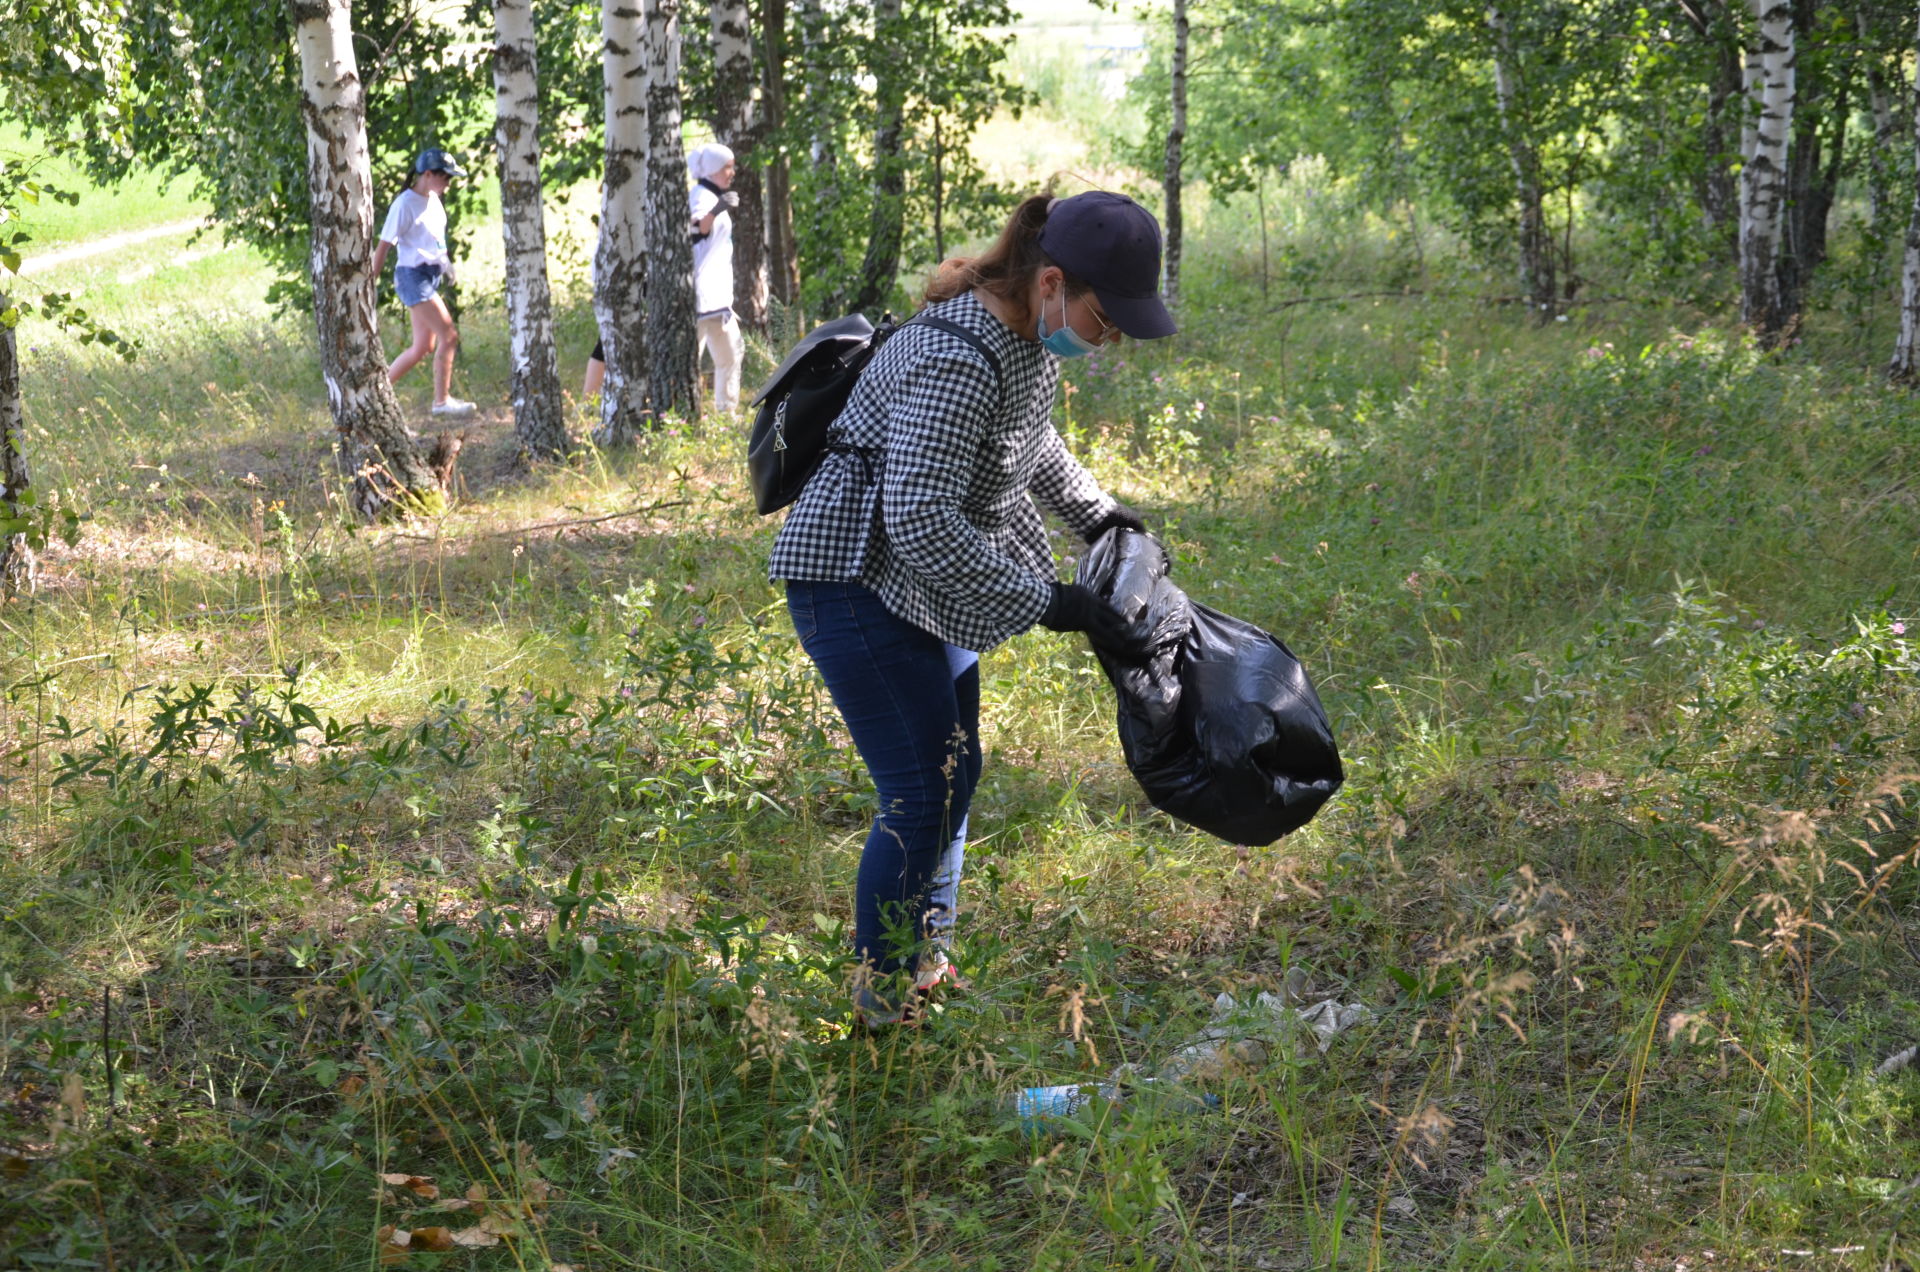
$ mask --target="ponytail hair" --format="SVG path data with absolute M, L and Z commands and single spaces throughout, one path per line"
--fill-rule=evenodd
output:
M 922 302 L 929 305 L 953 299 L 978 287 L 1011 305 L 1025 322 L 1031 280 L 1044 268 L 1058 265 L 1040 248 L 1039 239 L 1055 197 L 1044 192 L 1022 200 L 993 244 L 981 255 L 969 258 L 952 257 L 938 265 L 925 290 Z M 1064 270 L 1067 294 L 1078 297 L 1091 289 L 1084 282 Z

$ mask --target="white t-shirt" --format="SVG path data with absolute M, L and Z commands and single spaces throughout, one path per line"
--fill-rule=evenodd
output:
M 704 314 L 731 307 L 733 300 L 733 256 L 731 216 L 729 210 L 720 204 L 719 196 L 704 185 L 697 183 L 690 190 L 689 205 L 692 219 L 696 223 L 718 207 L 710 234 L 693 245 L 693 261 L 696 314 Z
M 448 265 L 450 261 L 446 240 L 446 210 L 438 195 L 424 195 L 408 188 L 392 202 L 379 238 L 397 247 L 396 266 L 405 267 L 427 264 Z

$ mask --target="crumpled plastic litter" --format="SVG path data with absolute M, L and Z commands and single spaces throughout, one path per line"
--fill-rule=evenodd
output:
M 1274 1059 L 1279 1048 L 1291 1041 L 1302 1055 L 1309 1047 L 1324 1055 L 1338 1035 L 1374 1019 L 1374 1012 L 1363 1003 L 1324 998 L 1308 1003 L 1314 992 L 1306 973 L 1296 967 L 1279 992 L 1263 992 L 1244 1004 L 1225 992 L 1216 997 L 1212 1021 L 1157 1068 L 1153 1075 L 1162 1082 L 1217 1080 L 1232 1073 L 1256 1071 Z
M 1106 1083 L 1027 1088 L 1016 1095 L 1015 1112 L 1028 1131 L 1046 1131 L 1096 1098 L 1116 1105 L 1131 1099 L 1150 1098 L 1171 1111 L 1200 1111 L 1220 1105 L 1218 1096 L 1192 1094 L 1188 1088 L 1265 1068 L 1291 1043 L 1297 1055 L 1325 1054 L 1339 1035 L 1375 1020 L 1375 1013 L 1364 1003 L 1317 996 L 1303 968 L 1290 971 L 1279 992 L 1263 992 L 1244 1004 L 1225 992 L 1216 997 L 1211 1022 L 1154 1068 L 1132 1063 L 1121 1064 Z

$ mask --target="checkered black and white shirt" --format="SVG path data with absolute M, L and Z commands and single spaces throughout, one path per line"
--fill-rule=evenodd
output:
M 886 342 L 867 366 L 832 432 L 833 440 L 865 450 L 873 482 L 860 455 L 831 451 L 803 490 L 778 534 L 768 569 L 772 580 L 859 581 L 877 593 L 892 613 L 958 647 L 982 652 L 1035 625 L 1046 606 L 1056 571 L 1033 497 L 1082 535 L 1117 506 L 1072 456 L 1050 421 L 1059 360 L 1036 342 L 1021 339 L 969 293 L 930 308 L 930 312 L 975 332 L 1001 361 L 1000 383 L 980 354 L 959 337 L 924 324 L 905 325 Z

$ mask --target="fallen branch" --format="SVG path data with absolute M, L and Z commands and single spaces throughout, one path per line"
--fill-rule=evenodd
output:
M 662 502 L 599 516 L 541 523 L 518 527 L 451 536 L 438 534 L 424 535 L 396 531 L 390 537 L 429 542 L 522 536 L 548 530 L 558 530 L 596 524 L 670 508 L 690 505 L 691 501 L 683 499 Z

